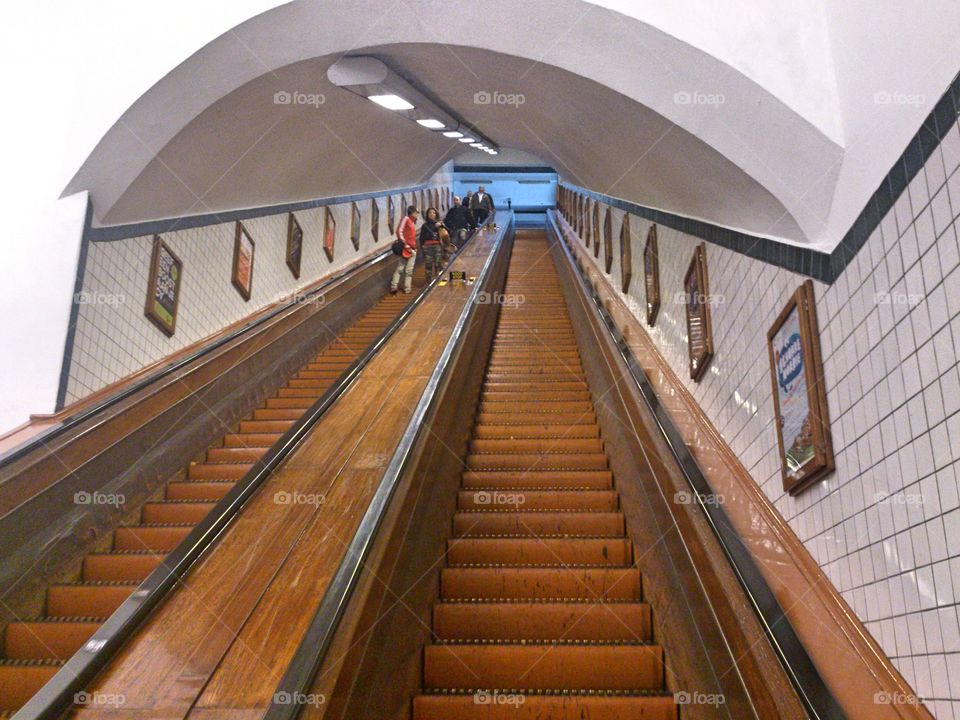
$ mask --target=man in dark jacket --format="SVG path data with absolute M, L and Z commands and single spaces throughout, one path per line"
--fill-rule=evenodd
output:
M 476 194 L 473 195 L 470 202 L 470 208 L 474 215 L 477 225 L 484 225 L 488 216 L 495 208 L 491 196 L 485 192 L 485 187 L 480 185 Z
M 454 196 L 452 206 L 447 212 L 443 220 L 443 224 L 451 234 L 453 240 L 458 247 L 461 246 L 466 239 L 470 225 L 470 218 L 468 209 L 462 204 L 459 196 Z

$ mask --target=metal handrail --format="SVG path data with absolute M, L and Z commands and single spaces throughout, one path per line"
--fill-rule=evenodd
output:
M 558 228 L 555 214 L 548 216 L 547 229 L 553 233 L 569 262 L 584 294 L 593 301 L 592 308 L 609 334 L 653 417 L 655 423 L 676 461 L 680 471 L 692 490 L 696 503 L 716 537 L 722 550 L 772 646 L 809 716 L 818 720 L 840 720 L 846 716 L 814 664 L 768 583 L 723 509 L 718 503 L 704 502 L 714 493 L 666 408 L 661 404 L 655 390 L 599 295 L 589 282 L 583 269 L 579 267 Z
M 254 319 L 191 353 L 165 366 L 99 402 L 67 418 L 0 455 L 0 468 L 38 448 L 45 445 L 58 436 L 134 395 L 150 385 L 172 374 L 267 322 L 307 298 L 323 294 L 336 284 L 360 271 L 388 258 L 391 254 L 389 248 L 343 270 L 332 276 L 319 285 L 303 293 L 293 293 L 290 300 L 278 305 L 271 311 Z
M 233 487 L 120 606 L 93 635 L 41 689 L 14 715 L 13 720 L 55 720 L 74 704 L 76 695 L 84 691 L 87 685 L 108 663 L 155 607 L 160 605 L 168 593 L 187 573 L 192 566 L 236 518 L 245 503 L 302 442 L 325 413 L 356 380 L 360 373 L 424 299 L 440 279 L 440 274 L 418 292 L 400 313 L 305 413 Z M 456 258 L 478 234 L 476 229 L 450 260 Z
M 410 420 L 338 569 L 313 617 L 309 626 L 277 687 L 263 720 L 294 720 L 301 711 L 315 677 L 324 660 L 345 609 L 360 577 L 365 560 L 372 546 L 413 448 L 424 429 L 423 420 L 437 399 L 437 391 L 450 365 L 450 361 L 467 324 L 476 309 L 476 299 L 502 244 L 515 221 L 511 213 L 481 271 L 442 353 L 427 383 Z

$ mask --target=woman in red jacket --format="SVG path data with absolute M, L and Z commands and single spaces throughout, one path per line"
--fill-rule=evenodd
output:
M 412 205 L 407 207 L 406 214 L 397 227 L 396 233 L 397 239 L 404 243 L 404 248 L 391 280 L 390 289 L 391 294 L 397 293 L 401 276 L 404 275 L 404 293 L 409 294 L 412 290 L 412 282 L 417 250 L 417 241 L 416 222 L 419 212 L 416 206 Z

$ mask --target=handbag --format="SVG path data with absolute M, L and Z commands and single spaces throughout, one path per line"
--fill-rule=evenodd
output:
M 391 251 L 396 255 L 402 257 L 405 245 L 403 241 L 398 239 L 393 242 L 391 246 Z

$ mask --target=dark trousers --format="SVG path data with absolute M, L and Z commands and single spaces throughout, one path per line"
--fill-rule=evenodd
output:
M 483 208 L 477 208 L 473 210 L 474 217 L 476 218 L 476 225 L 481 226 L 485 223 L 489 213 L 487 209 Z

